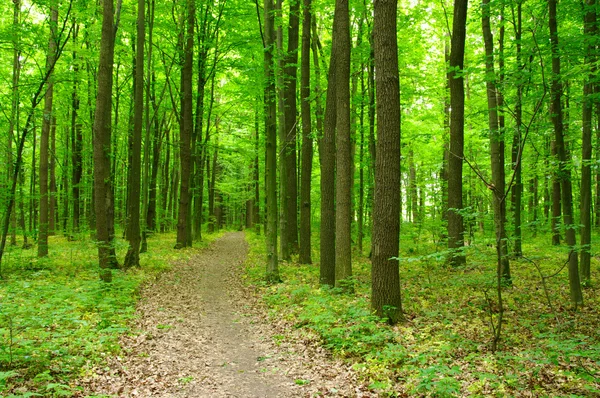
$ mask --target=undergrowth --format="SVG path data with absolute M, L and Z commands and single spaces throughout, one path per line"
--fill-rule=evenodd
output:
M 129 332 L 141 286 L 171 267 L 172 261 L 189 257 L 194 251 L 172 249 L 175 238 L 174 234 L 157 234 L 149 238 L 149 251 L 140 255 L 140 267 L 126 271 L 114 270 L 112 283 L 101 282 L 98 277 L 97 250 L 92 241 L 83 236 L 77 241 L 67 241 L 63 236 L 51 236 L 49 244 L 50 253 L 47 258 L 37 259 L 35 249 L 10 248 L 3 260 L 3 277 L 0 281 L 0 396 L 11 397 L 43 396 L 48 397 L 67 397 L 77 392 L 76 378 L 85 376 L 106 357 L 119 353 L 119 335 Z M 125 242 L 119 240 L 117 250 L 119 259 L 123 259 L 127 247 Z M 213 239 L 209 237 L 197 247 Z
M 407 321 L 392 328 L 370 312 L 370 260 L 355 252 L 353 264 L 355 294 L 349 295 L 335 289 L 318 287 L 319 265 L 301 265 L 296 262 L 279 264 L 283 283 L 272 285 L 264 284 L 265 262 L 264 237 L 246 233 L 251 248 L 247 265 L 248 280 L 259 287 L 273 319 L 284 319 L 294 328 L 318 334 L 322 344 L 336 356 L 351 362 L 365 384 L 383 396 L 430 396 L 441 397 L 464 396 L 600 396 L 600 333 L 598 328 L 600 301 L 596 287 L 585 289 L 585 307 L 576 311 L 570 308 L 567 273 L 565 269 L 555 277 L 546 279 L 550 302 L 546 298 L 538 269 L 546 276 L 558 272 L 566 258 L 566 248 L 553 247 L 540 240 L 524 241 L 524 252 L 529 258 L 511 261 L 514 285 L 504 290 L 505 310 L 501 349 L 495 353 L 490 350 L 492 335 L 490 319 L 497 316 L 498 309 L 494 297 L 494 250 L 484 238 L 467 249 L 468 263 L 464 268 L 450 269 L 443 262 L 442 248 L 431 242 L 414 239 L 414 234 L 404 234 L 410 238 L 402 242 L 401 269 L 403 303 Z M 597 273 L 598 261 L 594 258 L 592 266 Z

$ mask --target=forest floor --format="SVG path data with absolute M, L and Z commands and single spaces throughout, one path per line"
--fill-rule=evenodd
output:
M 269 322 L 266 308 L 255 292 L 245 287 L 242 282 L 243 267 L 248 249 L 243 232 L 228 233 L 188 260 L 178 262 L 172 269 L 144 288 L 138 308 L 134 333 L 124 336 L 121 341 L 122 349 L 120 355 L 110 358 L 107 364 L 97 368 L 83 382 L 84 396 L 161 397 L 273 397 L 340 396 L 367 397 L 373 394 L 363 387 L 348 364 L 334 361 L 326 351 L 309 339 L 277 340 L 278 325 Z

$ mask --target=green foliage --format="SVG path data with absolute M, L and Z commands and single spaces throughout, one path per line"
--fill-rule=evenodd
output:
M 12 250 L 7 262 L 6 277 L 0 285 L 0 396 L 18 390 L 21 396 L 46 396 L 61 397 L 73 395 L 77 390 L 74 379 L 85 375 L 106 357 L 120 352 L 119 336 L 125 333 L 131 333 L 130 324 L 135 315 L 135 307 L 142 283 L 153 279 L 161 272 L 169 269 L 172 261 L 190 255 L 191 251 L 175 251 L 171 249 L 174 238 L 172 234 L 162 235 L 156 234 L 149 240 L 150 252 L 141 255 L 141 268 L 127 271 L 114 271 L 112 284 L 99 281 L 98 275 L 96 247 L 88 240 L 68 242 L 63 237 L 51 237 L 51 255 L 45 259 L 35 259 L 33 251 Z M 165 329 L 171 325 L 157 325 Z
M 569 302 L 568 290 L 564 282 L 566 271 L 547 281 L 555 314 L 548 307 L 537 271 L 529 261 L 514 261 L 514 286 L 505 291 L 504 337 L 500 351 L 494 354 L 490 351 L 491 332 L 489 319 L 496 316 L 495 300 L 486 300 L 485 292 L 493 288 L 495 275 L 495 251 L 484 237 L 476 235 L 473 245 L 467 248 L 468 265 L 458 269 L 446 267 L 444 256 L 440 256 L 431 240 L 424 239 L 416 246 L 409 230 L 415 227 L 406 224 L 401 247 L 401 273 L 406 323 L 391 327 L 371 313 L 369 300 L 370 286 L 370 265 L 364 257 L 357 258 L 353 264 L 356 291 L 354 295 L 344 294 L 338 289 L 318 288 L 319 269 L 316 265 L 283 264 L 280 270 L 284 283 L 272 286 L 263 284 L 264 252 L 262 238 L 247 233 L 251 247 L 247 268 L 248 282 L 259 286 L 274 319 L 284 319 L 291 331 L 310 331 L 316 333 L 322 344 L 338 357 L 351 362 L 365 384 L 382 395 L 447 397 L 468 395 L 483 396 L 519 395 L 529 391 L 540 396 L 587 396 L 600 394 L 600 344 L 597 333 L 598 295 L 589 295 L 587 307 L 575 314 L 563 304 Z M 561 267 L 565 249 L 548 246 L 545 241 L 527 239 L 524 248 L 540 266 L 544 275 L 551 275 Z M 289 337 L 278 335 L 276 340 L 281 341 Z

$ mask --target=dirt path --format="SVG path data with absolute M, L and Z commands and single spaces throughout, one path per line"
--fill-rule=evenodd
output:
M 327 359 L 327 355 L 309 340 L 274 344 L 273 327 L 266 322 L 263 308 L 259 305 L 252 305 L 240 283 L 240 271 L 246 256 L 247 248 L 243 233 L 230 233 L 221 238 L 186 263 L 177 264 L 171 272 L 165 274 L 154 284 L 145 289 L 138 311 L 140 316 L 137 325 L 141 333 L 123 340 L 125 356 L 109 360 L 109 367 L 97 371 L 97 375 L 88 380 L 88 394 L 103 394 L 122 397 L 256 397 L 369 396 L 356 387 L 355 377 L 348 366 Z

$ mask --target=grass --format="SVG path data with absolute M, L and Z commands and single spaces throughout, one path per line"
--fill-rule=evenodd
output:
M 0 396 L 71 396 L 77 391 L 76 378 L 84 376 L 108 356 L 120 352 L 119 335 L 133 332 L 130 328 L 141 286 L 170 268 L 173 261 L 189 257 L 194 250 L 173 250 L 175 234 L 155 234 L 149 240 L 149 252 L 140 255 L 141 267 L 124 272 L 119 270 L 113 271 L 113 283 L 106 284 L 98 279 L 97 249 L 87 237 L 81 236 L 75 241 L 67 241 L 63 236 L 52 236 L 49 243 L 50 255 L 43 259 L 36 258 L 36 249 L 9 248 L 3 260 L 3 279 L 0 280 Z M 118 241 L 118 258 L 122 260 L 127 249 L 126 242 Z M 209 236 L 198 246 L 204 246 L 215 237 Z
M 282 284 L 268 285 L 264 284 L 264 238 L 247 233 L 251 248 L 247 269 L 249 282 L 259 286 L 273 318 L 284 319 L 295 328 L 317 333 L 323 345 L 339 357 L 350 361 L 365 383 L 384 396 L 499 396 L 516 395 L 588 397 L 600 395 L 600 301 L 597 288 L 592 286 L 584 291 L 585 307 L 575 311 L 570 307 L 567 274 L 566 269 L 546 281 L 552 307 L 548 304 L 535 262 L 544 275 L 551 275 L 560 269 L 567 257 L 566 247 L 553 247 L 548 244 L 549 237 L 529 238 L 524 242 L 523 252 L 529 258 L 511 261 L 514 285 L 504 289 L 505 319 L 500 350 L 493 354 L 490 349 L 492 338 L 491 317 L 496 318 L 498 309 L 494 297 L 495 251 L 482 236 L 467 249 L 468 265 L 458 269 L 450 269 L 443 264 L 442 248 L 427 240 L 408 225 L 404 225 L 401 258 L 401 271 L 403 303 L 407 321 L 392 328 L 370 313 L 370 261 L 354 252 L 353 268 L 356 290 L 354 295 L 344 294 L 336 289 L 318 288 L 319 266 L 281 263 Z M 598 259 L 594 256 L 592 268 L 597 279 L 599 266 Z

